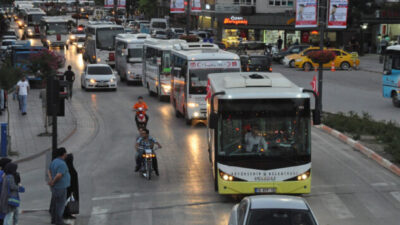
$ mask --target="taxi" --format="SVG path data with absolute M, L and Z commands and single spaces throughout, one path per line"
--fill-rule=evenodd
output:
M 352 67 L 358 67 L 360 62 L 357 52 L 354 52 L 350 53 L 340 49 L 327 49 L 334 52 L 336 56 L 334 60 L 333 61 L 335 68 L 339 68 L 343 70 L 347 70 L 351 68 Z M 314 63 L 310 58 L 305 55 L 304 55 L 299 58 L 295 60 L 295 67 L 298 68 L 314 68 L 318 67 L 318 63 Z M 331 62 L 323 64 L 323 68 L 331 68 L 332 66 L 332 60 Z
M 282 61 L 285 66 L 290 66 L 288 67 L 294 68 L 295 66 L 295 61 L 303 56 L 304 56 L 310 52 L 311 51 L 320 50 L 320 47 L 310 47 L 297 54 L 291 54 L 284 57 Z
M 224 38 L 222 39 L 222 43 L 225 44 L 225 45 L 227 48 L 232 47 L 236 47 L 238 46 L 240 42 L 238 38 L 239 37 L 228 36 L 230 37 Z

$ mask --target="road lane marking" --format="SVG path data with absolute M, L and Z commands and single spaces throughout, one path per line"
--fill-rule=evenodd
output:
M 109 210 L 99 207 L 93 207 L 92 210 L 91 216 L 88 223 L 90 225 L 108 225 L 107 216 L 108 216 L 107 214 Z
M 120 195 L 107 196 L 97 197 L 93 197 L 92 200 L 93 201 L 107 200 L 118 199 L 130 198 L 133 196 L 130 194 L 122 194 Z
M 336 194 L 329 194 L 322 197 L 322 200 L 327 208 L 332 214 L 336 216 L 340 219 L 343 219 L 354 218 L 354 216 L 342 201 Z
M 400 192 L 390 192 L 390 193 L 396 200 L 400 202 Z

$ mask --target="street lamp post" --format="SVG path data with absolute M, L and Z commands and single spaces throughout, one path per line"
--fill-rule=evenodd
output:
M 319 3 L 319 9 L 320 7 L 319 14 L 319 23 L 320 41 L 319 46 L 321 51 L 323 50 L 324 46 L 324 40 L 325 22 L 326 2 L 326 0 L 320 0 Z M 323 81 L 323 64 L 321 63 L 319 63 L 318 80 L 318 92 L 319 96 L 318 101 L 319 101 L 318 106 L 319 108 L 319 112 L 322 113 L 322 101 Z
M 191 20 L 190 15 L 190 1 L 192 0 L 185 0 L 184 3 L 186 7 L 186 35 L 189 35 L 190 27 L 190 21 L 191 23 L 190 18 Z

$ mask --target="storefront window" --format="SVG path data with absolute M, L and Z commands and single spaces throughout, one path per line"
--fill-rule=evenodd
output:
M 293 0 L 269 0 L 269 5 L 274 6 L 293 6 Z

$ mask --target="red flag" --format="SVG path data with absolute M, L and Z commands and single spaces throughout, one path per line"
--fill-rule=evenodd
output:
M 207 87 L 206 88 L 207 94 L 205 98 L 206 102 L 210 97 L 211 99 L 211 92 L 210 81 L 208 78 Z
M 316 76 L 314 76 L 312 82 L 310 82 L 311 87 L 312 85 L 312 90 L 317 93 L 318 96 L 319 94 L 317 88 L 317 80 Z

